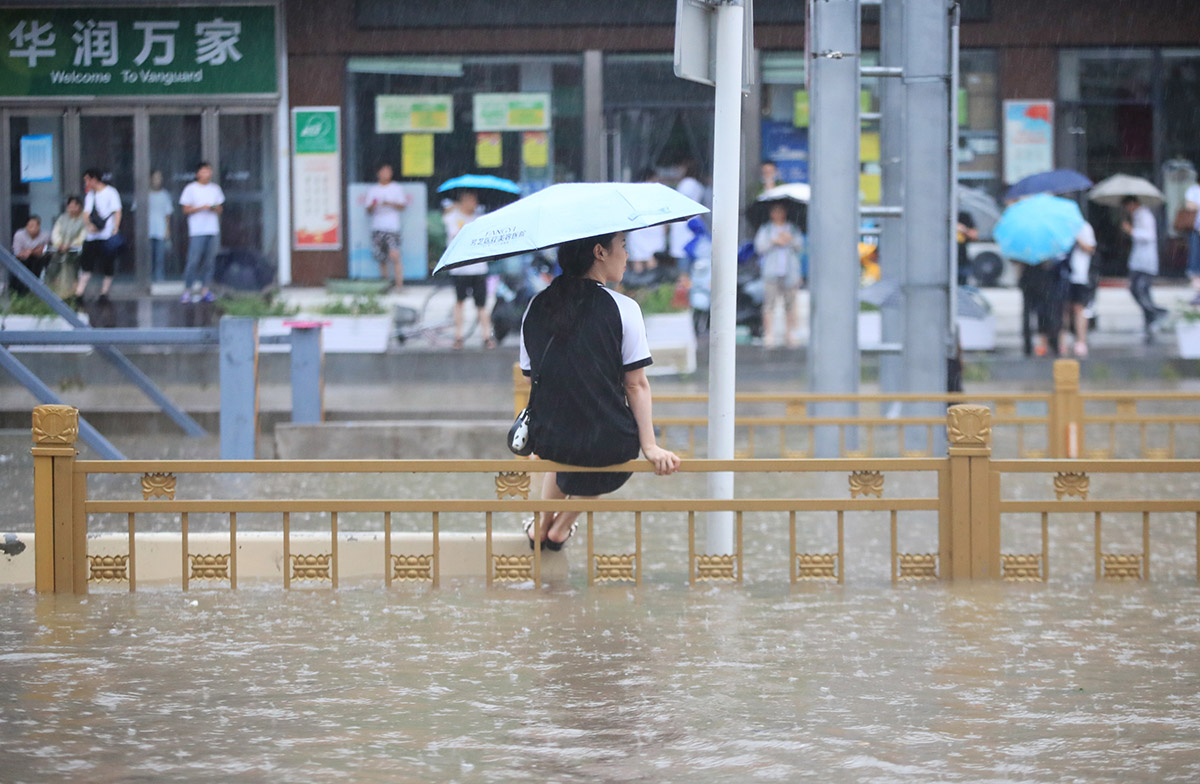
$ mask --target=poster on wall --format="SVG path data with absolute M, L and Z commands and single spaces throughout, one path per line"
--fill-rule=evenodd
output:
M 46 134 L 26 135 L 20 138 L 20 179 L 21 183 L 46 182 L 52 181 L 54 176 L 53 155 L 53 135 Z
M 428 277 L 427 185 L 417 182 L 399 182 L 408 198 L 408 205 L 401 213 L 401 255 L 404 280 L 422 280 Z M 366 210 L 366 195 L 375 182 L 350 183 L 348 190 L 347 243 L 348 251 L 348 276 L 353 279 L 379 280 L 379 268 L 371 246 L 371 217 Z
M 453 98 L 449 95 L 377 95 L 376 100 L 376 133 L 407 133 L 411 132 L 444 133 L 453 132 Z
M 1030 175 L 1053 169 L 1054 121 L 1054 102 L 1047 100 L 1006 100 L 1003 105 L 1004 113 L 1004 181 L 1010 185 Z
M 292 110 L 292 164 L 293 246 L 294 250 L 341 250 L 343 238 L 341 198 L 340 111 L 339 107 L 297 107 Z
M 476 133 L 476 165 L 481 168 L 496 168 L 501 166 L 503 158 L 502 147 L 502 138 L 499 132 Z
M 550 93 L 479 93 L 473 96 L 473 123 L 475 132 L 502 131 L 550 130 Z

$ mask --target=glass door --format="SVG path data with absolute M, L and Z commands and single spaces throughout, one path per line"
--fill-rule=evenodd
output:
M 99 169 L 104 181 L 119 192 L 122 203 L 122 217 L 119 230 L 125 239 L 125 246 L 117 258 L 116 276 L 128 278 L 135 274 L 134 249 L 137 245 L 137 222 L 133 213 L 136 203 L 134 115 L 130 114 L 85 114 L 80 116 L 80 161 L 82 169 Z M 81 178 L 77 187 L 82 190 Z M 80 171 L 74 177 L 82 177 Z
M 273 115 L 266 113 L 233 113 L 224 111 L 219 115 L 218 134 L 220 155 L 216 181 L 223 189 L 226 199 L 221 222 L 222 248 L 236 254 L 253 254 L 274 267 L 277 263 L 276 247 L 277 205 L 275 170 L 272 157 L 274 128 Z
M 194 179 L 197 165 L 202 159 L 202 115 L 198 112 L 185 114 L 151 114 L 149 118 L 149 180 L 145 185 L 147 209 L 146 224 L 149 241 L 152 282 L 181 279 L 183 273 L 188 240 L 187 221 L 178 203 L 184 187 Z M 169 203 L 170 213 L 164 208 Z
M 57 216 L 63 211 L 67 194 L 78 192 L 79 187 L 74 181 L 64 182 L 62 167 L 62 115 L 50 115 L 13 115 L 8 118 L 10 174 L 8 189 L 10 196 L 8 224 L 5 240 L 10 240 L 13 233 L 24 227 L 32 215 L 39 216 L 44 229 L 49 233 Z

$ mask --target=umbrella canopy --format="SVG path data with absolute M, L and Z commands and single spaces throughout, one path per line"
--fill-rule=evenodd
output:
M 708 212 L 707 208 L 673 189 L 659 183 L 570 183 L 554 185 L 480 217 L 463 227 L 442 256 L 434 272 L 475 262 L 526 253 L 558 245 L 568 241 L 620 231 L 628 231 L 685 219 Z
M 1085 190 L 1092 187 L 1092 181 L 1084 175 L 1074 170 L 1066 169 L 1060 169 L 1035 174 L 1024 178 L 1012 186 L 1007 192 L 1005 196 L 1006 201 L 1011 201 L 1039 193 L 1062 194 Z
M 960 185 L 957 191 L 959 206 L 959 210 L 969 213 L 973 219 L 980 238 L 990 238 L 996 223 L 1000 220 L 1001 210 L 994 199 L 983 190 L 965 187 Z
M 520 187 L 510 180 L 490 175 L 467 174 L 447 180 L 438 187 L 437 192 L 449 198 L 456 199 L 462 190 L 471 190 L 476 192 L 480 202 L 493 209 L 513 202 L 520 196 Z
M 1120 207 L 1123 199 L 1127 196 L 1135 196 L 1145 205 L 1154 208 L 1164 203 L 1165 197 L 1163 193 L 1149 181 L 1142 178 L 1121 174 L 1116 174 L 1102 181 L 1089 192 L 1089 200 L 1107 206 Z
M 1004 255 L 1013 260 L 1028 263 L 1038 263 L 1062 257 L 1074 247 L 1076 235 L 1085 222 L 1076 202 L 1046 194 L 1038 194 L 1012 204 L 1004 212 L 994 231 L 994 237 Z
M 807 207 L 811 197 L 811 187 L 806 183 L 787 183 L 768 189 L 758 196 L 755 202 L 748 206 L 746 210 L 747 220 L 756 227 L 768 221 L 771 207 L 780 203 L 787 209 L 789 221 L 804 229 Z

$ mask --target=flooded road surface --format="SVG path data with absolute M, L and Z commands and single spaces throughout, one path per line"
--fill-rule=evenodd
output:
M 951 585 L 790 590 L 777 581 L 691 590 L 676 583 L 633 589 L 559 585 L 540 591 L 454 583 L 437 592 L 375 587 L 285 593 L 274 587 L 183 593 L 168 588 L 58 600 L 10 590 L 2 596 L 6 619 L 0 629 L 0 741 L 4 781 L 518 781 L 793 781 L 1178 781 L 1200 780 L 1200 591 L 1188 581 L 1153 584 Z

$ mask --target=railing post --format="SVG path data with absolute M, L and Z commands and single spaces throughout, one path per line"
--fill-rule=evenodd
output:
M 943 564 L 942 575 L 953 580 L 976 579 L 995 579 L 1000 577 L 1000 531 L 998 510 L 993 505 L 992 480 L 990 463 L 991 447 L 991 411 L 985 406 L 959 403 L 948 410 L 947 423 L 949 462 L 950 520 L 941 520 L 942 530 L 943 553 L 949 552 L 949 563 Z
M 1077 458 L 1083 453 L 1084 443 L 1084 429 L 1082 423 L 1082 402 L 1080 396 L 1080 368 L 1077 360 L 1059 359 L 1054 362 L 1053 371 L 1054 390 L 1050 414 L 1050 456 L 1056 459 Z
M 292 421 L 296 423 L 312 424 L 324 422 L 323 352 L 322 347 L 322 322 L 284 322 L 290 329 L 291 351 L 290 355 L 291 371 Z
M 79 431 L 78 411 L 73 407 L 62 405 L 41 405 L 34 409 L 32 419 L 32 451 L 34 466 L 35 587 L 38 592 L 87 594 L 86 529 L 82 506 L 83 498 L 75 496 L 84 492 L 86 485 L 76 482 L 74 467 L 77 451 L 75 446 Z
M 513 363 L 513 400 L 514 404 L 513 415 L 514 417 L 520 413 L 527 405 L 529 397 L 529 385 L 518 363 Z
M 257 370 L 258 354 L 257 321 L 251 318 L 239 317 L 224 317 L 219 321 L 220 359 L 219 375 L 220 381 L 220 459 L 255 459 L 258 429 L 258 395 Z

